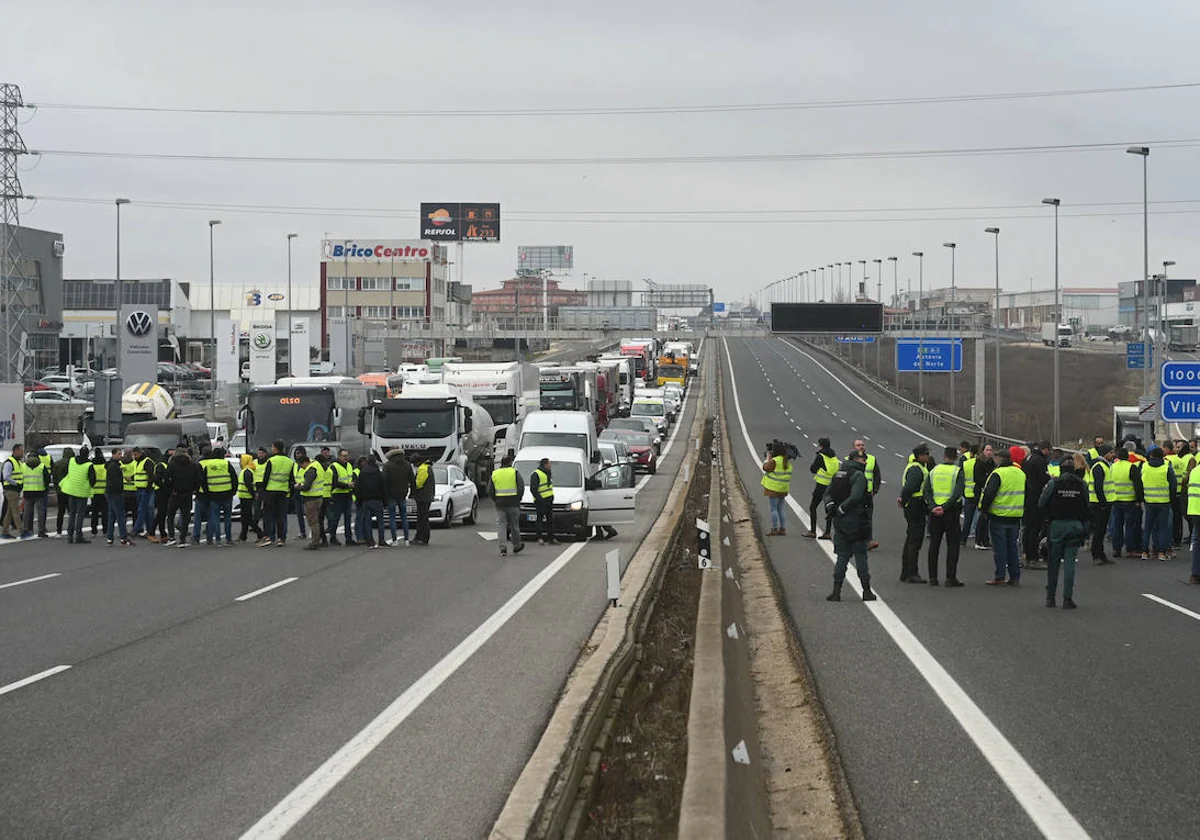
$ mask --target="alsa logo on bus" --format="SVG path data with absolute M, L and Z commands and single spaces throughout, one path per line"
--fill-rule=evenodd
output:
M 396 243 L 372 243 L 362 244 L 355 242 L 327 242 L 325 252 L 330 259 L 354 258 L 359 259 L 391 259 L 428 260 L 431 255 L 431 248 L 425 243 L 410 244 Z

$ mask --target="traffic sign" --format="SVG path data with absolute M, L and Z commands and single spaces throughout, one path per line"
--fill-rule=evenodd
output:
M 1146 351 L 1146 344 L 1141 342 L 1127 344 L 1126 365 L 1128 369 L 1145 369 L 1147 364 Z M 1152 346 L 1151 348 L 1151 362 L 1152 360 Z
M 1166 391 L 1161 398 L 1161 418 L 1164 422 L 1177 423 L 1200 423 L 1200 391 Z
M 1174 391 L 1200 390 L 1200 362 L 1194 361 L 1164 361 L 1161 372 L 1161 387 L 1163 392 Z
M 1141 396 L 1138 401 L 1138 419 L 1142 422 L 1153 422 L 1158 419 L 1157 415 L 1157 411 L 1159 400 L 1152 396 Z
M 712 313 L 724 313 L 726 310 L 726 304 L 723 302 L 714 302 L 712 306 Z
M 928 338 L 924 339 L 899 339 L 896 344 L 896 368 L 898 372 L 961 372 L 963 368 L 963 345 L 961 339 L 941 338 Z
M 875 343 L 876 339 L 876 336 L 836 336 L 836 343 Z

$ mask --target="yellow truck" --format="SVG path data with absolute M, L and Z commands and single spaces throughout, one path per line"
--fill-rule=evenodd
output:
M 657 370 L 657 386 L 661 387 L 668 383 L 677 383 L 686 389 L 689 364 L 689 358 L 686 354 L 670 353 L 661 356 L 658 361 Z

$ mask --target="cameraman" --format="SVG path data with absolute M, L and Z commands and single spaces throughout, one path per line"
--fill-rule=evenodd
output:
M 872 601 L 877 599 L 871 589 L 868 561 L 868 546 L 872 533 L 873 496 L 867 489 L 866 454 L 855 448 L 846 458 L 823 495 L 823 502 L 826 515 L 832 518 L 833 541 L 836 558 L 833 592 L 827 597 L 827 601 L 840 601 L 842 587 L 851 555 L 853 555 L 862 590 L 862 601 Z
M 761 483 L 769 503 L 772 529 L 767 532 L 767 536 L 786 536 L 785 519 L 785 505 L 789 492 L 793 469 L 787 445 L 775 439 L 768 448 L 768 457 L 761 466 L 764 474 Z

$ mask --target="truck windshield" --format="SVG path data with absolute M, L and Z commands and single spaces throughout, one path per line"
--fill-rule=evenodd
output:
M 377 411 L 374 428 L 377 436 L 385 438 L 443 438 L 452 434 L 455 427 L 455 407 L 443 409 L 421 409 Z
M 684 368 L 680 365 L 669 364 L 665 365 L 659 365 L 658 374 L 660 378 L 668 378 L 681 379 L 685 376 Z
M 297 389 L 292 389 L 287 392 L 275 391 L 260 393 L 250 392 L 247 403 L 253 418 L 253 425 L 248 433 L 249 448 L 252 452 L 261 446 L 270 451 L 273 441 L 282 440 L 289 448 L 294 442 L 330 440 L 334 437 L 331 433 L 332 413 L 335 403 L 334 394 L 327 392 L 307 392 Z
M 516 421 L 515 398 L 511 396 L 495 396 L 475 395 L 473 400 L 488 413 L 496 425 L 510 424 Z
M 558 462 L 551 465 L 551 481 L 554 486 L 566 488 L 581 488 L 583 485 L 581 468 L 579 464 L 570 462 Z M 518 460 L 513 465 L 519 474 L 529 483 L 529 477 L 538 466 L 539 461 L 526 461 Z
M 561 447 L 576 448 L 586 452 L 587 444 L 587 436 L 582 434 L 575 434 L 563 432 L 541 432 L 531 431 L 521 435 L 519 448 L 534 447 L 549 447 L 554 446 Z
M 570 384 L 558 384 L 552 383 L 540 385 L 540 405 L 543 410 L 572 410 L 575 404 L 574 391 Z

